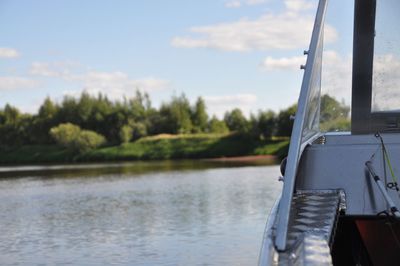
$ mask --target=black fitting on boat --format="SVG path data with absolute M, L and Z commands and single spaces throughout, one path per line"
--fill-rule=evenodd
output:
M 280 167 L 280 171 L 283 177 L 285 174 L 286 167 L 287 161 L 287 157 L 285 157 L 281 162 Z

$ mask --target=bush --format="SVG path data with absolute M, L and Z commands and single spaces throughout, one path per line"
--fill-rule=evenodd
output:
M 56 127 L 51 128 L 50 133 L 52 137 L 56 142 L 58 144 L 64 147 L 80 153 L 86 152 L 90 150 L 100 146 L 106 142 L 105 138 L 101 135 L 93 131 L 85 130 L 81 130 L 80 127 L 70 123 L 64 123 L 66 124 L 61 124 Z
M 56 141 L 56 143 L 62 146 L 67 148 L 71 148 L 73 143 L 77 138 L 81 131 L 80 127 L 75 125 L 71 123 L 67 123 L 63 124 L 60 124 L 56 127 L 51 128 L 50 130 L 50 134 L 52 138 Z
M 131 126 L 127 125 L 123 125 L 125 126 L 122 126 L 119 133 L 120 143 L 129 143 L 132 138 L 133 134 L 133 130 Z
M 82 130 L 76 139 L 75 139 L 73 143 L 74 147 L 78 152 L 83 153 L 89 151 L 102 145 L 106 142 L 105 138 L 101 135 L 93 131 L 86 130 Z

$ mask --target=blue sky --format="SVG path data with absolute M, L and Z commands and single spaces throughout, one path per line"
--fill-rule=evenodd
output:
M 137 87 L 149 93 L 156 108 L 163 101 L 169 100 L 172 95 L 184 93 L 192 102 L 200 95 L 206 100 L 209 112 L 221 116 L 227 110 L 237 107 L 242 108 L 247 113 L 263 109 L 279 110 L 296 102 L 301 84 L 302 73 L 298 66 L 305 61 L 302 51 L 308 47 L 317 4 L 316 0 L 221 0 L 183 1 L 179 0 L 94 1 L 62 0 L 58 1 L 44 0 L 40 1 L 0 0 L 0 107 L 8 102 L 27 112 L 35 112 L 46 96 L 60 101 L 64 95 L 78 95 L 84 90 L 94 94 L 101 92 L 113 99 L 121 99 L 124 95 L 130 97 Z M 339 0 L 332 4 L 332 14 L 325 33 L 329 62 L 347 61 L 350 46 L 351 28 L 343 24 L 345 20 L 336 18 L 336 14 L 351 16 L 352 1 Z M 336 67 L 335 71 L 342 74 L 348 70 Z M 333 78 L 334 74 L 328 73 L 329 78 Z

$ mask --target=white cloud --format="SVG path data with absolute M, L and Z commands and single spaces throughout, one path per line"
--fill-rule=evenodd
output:
M 218 24 L 209 26 L 196 27 L 190 28 L 191 35 L 183 37 L 176 37 L 172 39 L 171 43 L 174 47 L 189 48 L 208 48 L 229 51 L 234 51 L 241 52 L 255 50 L 271 50 L 294 49 L 308 46 L 314 22 L 314 18 L 312 15 L 300 14 L 288 11 L 280 14 L 266 14 L 255 20 L 243 19 L 235 22 Z M 325 42 L 328 43 L 334 42 L 337 38 L 337 32 L 331 25 L 325 25 Z
M 256 95 L 250 94 L 236 94 L 238 95 L 234 95 L 214 96 L 208 96 L 204 97 L 208 102 L 218 104 L 251 104 L 257 101 L 257 99 Z
M 267 2 L 267 0 L 230 0 L 226 2 L 225 3 L 225 7 L 230 8 L 238 8 L 244 5 L 251 5 L 249 6 L 255 5 L 262 4 Z
M 257 102 L 257 96 L 253 94 L 234 94 L 236 95 L 231 95 L 209 96 L 205 96 L 204 99 L 207 105 L 209 112 L 216 115 L 221 118 L 222 118 L 225 112 L 234 108 L 240 108 L 244 113 L 248 115 L 253 108 L 255 103 Z
M 26 78 L 25 77 L 11 76 L 3 76 L 1 77 L 0 78 L 0 90 L 8 90 L 23 89 L 27 89 L 35 87 L 39 84 L 39 82 L 35 80 Z
M 267 2 L 267 0 L 248 0 L 245 2 L 249 5 L 255 5 L 262 4 Z
M 312 2 L 305 0 L 285 0 L 284 3 L 287 9 L 291 11 L 297 12 L 306 10 L 315 9 L 316 7 L 316 2 Z
M 79 79 L 83 84 L 83 89 L 91 93 L 96 94 L 100 92 L 104 93 L 115 99 L 120 98 L 124 96 L 128 96 L 133 95 L 137 88 L 138 89 L 143 90 L 149 92 L 157 90 L 161 90 L 166 89 L 170 87 L 170 82 L 166 80 L 150 77 L 139 79 L 134 79 L 130 78 L 127 74 L 119 71 L 111 72 L 105 72 L 91 71 L 79 77 Z
M 0 58 L 16 58 L 20 56 L 19 52 L 15 49 L 11 48 L 0 47 Z
M 44 62 L 33 62 L 30 69 L 30 74 L 39 76 L 48 77 L 57 77 L 62 78 L 67 80 L 72 78 L 73 80 L 74 76 L 72 72 L 77 69 L 78 63 L 76 63 L 68 61 L 62 61 L 60 62 L 50 62 L 52 63 Z
M 153 77 L 149 77 L 134 79 L 124 72 L 118 71 L 107 72 L 82 70 L 81 66 L 77 63 L 71 62 L 54 62 L 50 63 L 46 62 L 35 62 L 31 65 L 30 74 L 45 77 L 60 78 L 65 81 L 77 83 L 86 91 L 91 94 L 103 93 L 114 99 L 122 98 L 124 96 L 132 96 L 137 89 L 149 92 L 159 90 L 168 89 L 171 85 L 168 80 L 160 79 Z M 79 95 L 81 91 L 66 91 L 65 94 L 74 95 Z
M 273 58 L 269 56 L 261 63 L 261 67 L 265 69 L 266 70 L 298 70 L 300 67 L 300 65 L 304 64 L 306 60 L 306 57 L 302 56 L 290 57 L 291 58 L 286 57 L 280 58 Z
M 230 8 L 238 8 L 242 6 L 242 2 L 238 0 L 231 0 L 233 1 L 229 1 L 225 3 L 225 7 Z
M 298 70 L 300 65 L 306 63 L 306 56 L 295 56 L 293 57 L 289 57 L 277 58 L 267 57 L 260 65 L 267 70 Z M 323 52 L 323 67 L 326 71 L 328 68 L 330 72 L 334 66 L 336 70 L 341 69 L 349 69 L 349 65 L 351 68 L 351 57 L 345 57 L 332 50 L 327 50 Z M 344 64 L 347 67 L 343 67 Z

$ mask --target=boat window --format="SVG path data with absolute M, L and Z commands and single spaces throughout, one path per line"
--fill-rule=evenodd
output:
M 354 10 L 354 1 L 344 0 L 332 0 L 329 3 L 326 15 L 325 28 L 324 33 L 325 39 L 322 63 L 321 92 L 320 117 L 320 130 L 323 132 L 331 132 L 350 131 L 351 125 L 350 112 L 352 88 L 352 72 L 353 32 Z
M 400 22 L 399 16 L 400 8 L 400 0 L 378 0 L 376 8 L 375 33 L 373 72 L 372 101 L 371 112 L 400 112 L 400 50 L 398 46 L 400 43 L 400 32 L 399 28 Z

